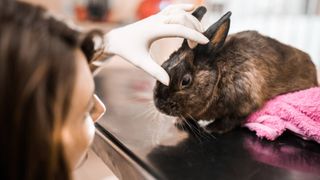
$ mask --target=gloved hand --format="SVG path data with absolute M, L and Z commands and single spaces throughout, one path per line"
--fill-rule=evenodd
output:
M 167 37 L 182 37 L 201 44 L 205 44 L 210 41 L 202 34 L 203 30 L 201 23 L 193 16 L 189 12 L 193 10 L 194 6 L 190 4 L 182 4 L 178 5 L 173 5 L 169 6 L 159 13 L 137 22 L 111 31 L 105 35 L 105 53 L 118 55 L 125 59 L 136 66 L 142 69 L 167 86 L 169 83 L 169 77 L 166 71 L 162 67 L 152 60 L 149 51 L 151 44 L 156 40 Z M 194 46 L 195 43 L 189 43 L 189 46 Z

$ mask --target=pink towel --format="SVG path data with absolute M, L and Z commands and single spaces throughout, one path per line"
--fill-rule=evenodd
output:
M 312 88 L 291 93 L 280 95 L 270 100 L 259 110 L 251 114 L 247 119 L 244 125 L 246 127 L 253 131 L 255 131 L 258 137 L 265 138 L 269 140 L 274 140 L 282 134 L 285 130 L 289 130 L 295 133 L 301 137 L 306 140 L 313 140 L 320 143 L 320 87 Z

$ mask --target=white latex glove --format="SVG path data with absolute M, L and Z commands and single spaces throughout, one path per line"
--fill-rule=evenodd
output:
M 169 6 L 159 13 L 137 22 L 111 31 L 105 35 L 105 53 L 118 55 L 125 59 L 136 66 L 142 69 L 161 82 L 166 85 L 168 85 L 170 80 L 166 71 L 151 58 L 149 51 L 151 44 L 156 40 L 167 37 L 182 37 L 201 44 L 205 44 L 210 41 L 202 34 L 203 30 L 201 23 L 190 13 L 194 8 L 195 6 L 188 4 L 181 4 L 179 5 L 173 5 Z M 194 46 L 194 43 L 189 43 L 189 46 Z

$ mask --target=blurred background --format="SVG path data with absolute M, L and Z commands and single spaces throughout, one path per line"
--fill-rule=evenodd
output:
M 208 11 L 202 22 L 206 28 L 214 23 L 223 14 L 228 11 L 232 11 L 230 33 L 238 32 L 244 30 L 256 30 L 263 34 L 270 36 L 282 42 L 298 48 L 308 53 L 312 58 L 317 67 L 320 68 L 320 0 L 23 0 L 35 4 L 39 4 L 45 7 L 54 14 L 61 15 L 72 20 L 78 25 L 87 29 L 97 28 L 107 32 L 114 28 L 128 24 L 147 17 L 158 12 L 167 6 L 174 3 L 185 3 L 202 4 L 206 6 Z M 96 80 L 97 94 L 100 95 L 107 106 L 107 114 L 99 122 L 107 127 L 120 121 L 127 122 L 127 119 L 137 115 L 140 109 L 145 109 L 145 102 L 152 100 L 152 91 L 154 84 L 154 79 L 142 73 L 145 73 L 139 70 L 119 57 L 115 56 L 106 63 L 104 69 L 96 76 Z M 75 173 L 75 180 L 96 179 L 117 179 L 113 174 L 96 155 L 91 149 L 88 161 L 80 168 Z M 160 64 L 168 58 L 171 53 L 181 45 L 182 39 L 178 38 L 172 38 L 156 41 L 151 48 L 151 54 L 156 61 Z M 116 131 L 129 131 L 124 128 L 112 130 Z M 154 130 L 151 125 L 146 125 L 147 129 Z M 136 139 L 134 143 L 142 141 L 141 139 Z M 161 133 L 155 137 L 162 136 Z M 126 108 L 126 113 L 122 110 Z M 129 128 L 134 128 L 134 124 Z
M 262 33 L 303 50 L 309 53 L 316 65 L 320 67 L 320 0 L 226 0 L 54 0 L 24 0 L 34 3 L 43 5 L 55 13 L 60 14 L 72 19 L 78 24 L 88 28 L 100 28 L 107 31 L 115 27 L 124 25 L 144 18 L 156 13 L 168 5 L 175 3 L 185 3 L 202 4 L 206 6 L 209 10 L 202 23 L 207 27 L 217 20 L 221 15 L 227 11 L 233 11 L 230 33 L 237 32 L 243 30 L 257 30 Z M 153 45 L 157 48 L 152 48 L 152 53 L 155 59 L 160 63 L 164 61 L 173 50 L 177 48 L 180 44 L 180 40 L 166 40 L 163 42 L 158 42 Z

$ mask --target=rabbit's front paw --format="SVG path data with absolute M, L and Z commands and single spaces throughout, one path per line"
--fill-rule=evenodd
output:
M 204 128 L 205 131 L 209 133 L 213 133 L 222 134 L 226 133 L 232 130 L 239 124 L 238 121 L 232 120 L 228 118 L 224 118 L 226 119 L 218 119 L 211 123 L 205 127 Z

